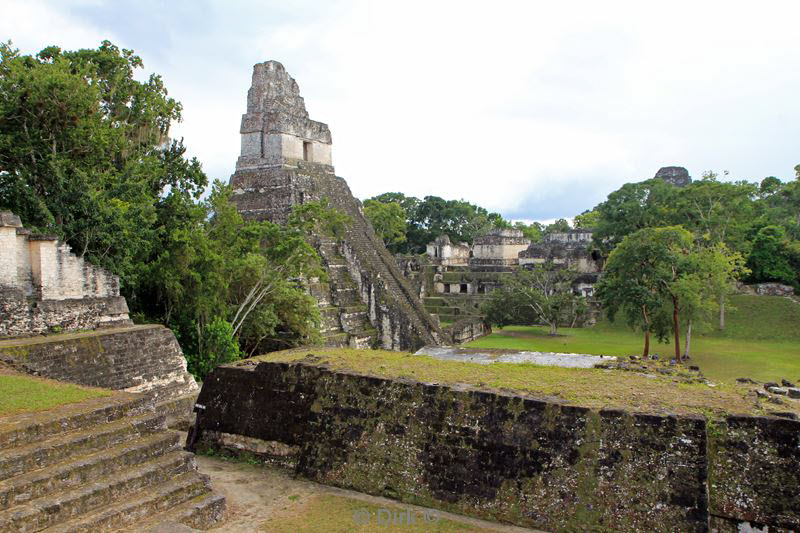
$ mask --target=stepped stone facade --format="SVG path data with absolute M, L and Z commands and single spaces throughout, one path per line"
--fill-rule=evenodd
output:
M 237 208 L 245 218 L 285 222 L 294 205 L 326 198 L 332 206 L 350 217 L 351 223 L 340 241 L 320 236 L 314 243 L 329 275 L 329 282 L 311 282 L 310 290 L 319 303 L 323 319 L 323 333 L 327 344 L 358 347 L 377 346 L 389 349 L 413 350 L 426 344 L 437 344 L 446 336 L 423 307 L 417 295 L 409 285 L 396 263 L 363 215 L 360 203 L 354 198 L 345 181 L 335 175 L 331 157 L 331 136 L 328 125 L 310 120 L 296 82 L 279 62 L 269 61 L 254 66 L 252 85 L 247 96 L 247 111 L 241 119 L 241 151 L 231 183 Z
M 18 217 L 8 212 L 0 212 L 0 360 L 22 372 L 79 384 L 145 394 L 159 403 L 159 409 L 168 415 L 171 423 L 185 424 L 191 414 L 191 406 L 200 388 L 187 370 L 187 363 L 172 331 L 160 325 L 133 326 L 125 300 L 119 293 L 119 279 L 108 271 L 90 264 L 72 253 L 69 246 L 53 237 L 33 235 L 23 227 Z
M 180 434 L 167 430 L 164 414 L 154 406 L 152 399 L 136 394 L 117 393 L 109 397 L 97 398 L 51 410 L 3 417 L 0 421 L 0 532 L 60 531 L 193 531 L 217 526 L 224 516 L 225 498 L 212 491 L 208 478 L 197 471 L 193 456 L 181 449 Z
M 114 329 L 105 329 L 89 333 L 41 336 L 0 340 L 0 361 L 22 372 L 77 384 L 135 393 L 143 393 L 158 403 L 159 411 L 168 416 L 170 424 L 183 425 L 188 418 L 199 388 L 195 380 L 187 371 L 187 362 L 172 331 L 162 325 L 143 325 Z
M 126 302 L 120 295 L 118 278 L 105 270 L 90 264 L 72 253 L 69 246 L 53 237 L 37 235 L 22 227 L 19 217 L 9 212 L 0 212 L 0 336 L 17 336 L 43 333 L 53 330 L 67 331 L 130 324 Z

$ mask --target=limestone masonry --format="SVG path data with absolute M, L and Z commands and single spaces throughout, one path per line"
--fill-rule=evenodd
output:
M 108 271 L 92 265 L 72 253 L 69 246 L 53 237 L 36 235 L 22 227 L 19 217 L 9 212 L 0 212 L 0 337 L 38 334 L 53 330 L 66 331 L 81 329 L 92 329 L 103 326 L 130 324 L 126 302 L 119 294 L 119 279 Z
M 254 66 L 252 85 L 247 96 L 247 111 L 241 119 L 241 153 L 231 180 L 233 199 L 243 217 L 280 223 L 285 222 L 293 206 L 326 198 L 331 206 L 350 217 L 351 223 L 342 239 L 336 240 L 320 236 L 313 242 L 329 275 L 328 282 L 311 281 L 310 291 L 318 300 L 323 320 L 322 331 L 327 344 L 358 347 L 379 346 L 388 349 L 415 349 L 426 344 L 437 344 L 448 337 L 423 307 L 417 295 L 409 285 L 396 263 L 363 215 L 360 203 L 352 195 L 345 181 L 335 176 L 331 156 L 331 135 L 327 125 L 309 119 L 297 84 L 280 63 L 269 61 Z
M 187 372 L 187 363 L 172 331 L 160 325 L 132 326 L 125 299 L 119 294 L 119 279 L 106 270 L 92 265 L 71 253 L 69 246 L 53 237 L 36 236 L 22 227 L 19 217 L 7 212 L 0 212 L 0 360 L 23 372 L 83 385 L 143 393 L 159 403 L 159 408 L 171 420 L 188 419 L 192 402 L 199 388 L 193 377 Z M 91 332 L 69 333 L 79 330 L 98 330 Z
M 198 421 L 198 445 L 253 451 L 264 458 L 292 467 L 296 474 L 312 480 L 412 503 L 549 531 L 709 531 L 748 531 L 746 523 L 768 525 L 770 531 L 798 530 L 800 522 L 800 422 L 778 417 L 730 416 L 715 420 L 693 415 L 647 414 L 614 409 L 596 410 L 513 393 L 369 376 L 328 369 L 309 356 L 307 363 L 248 362 L 218 368 L 205 380 L 198 402 L 206 408 Z

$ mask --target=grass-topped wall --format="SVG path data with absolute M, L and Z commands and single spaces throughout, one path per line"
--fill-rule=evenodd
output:
M 633 394 L 618 408 L 601 408 L 611 401 L 594 398 L 590 385 L 571 391 L 566 381 L 555 390 L 556 374 L 576 370 L 504 365 L 483 366 L 439 361 L 420 356 L 382 352 L 362 352 L 360 367 L 345 351 L 326 350 L 320 357 L 297 351 L 219 369 L 206 380 L 198 402 L 206 408 L 198 422 L 200 446 L 220 446 L 248 439 L 265 457 L 286 463 L 304 478 L 409 502 L 550 531 L 599 530 L 640 531 L 707 531 L 711 519 L 733 526 L 737 521 L 764 517 L 750 507 L 750 502 L 766 500 L 759 495 L 770 482 L 760 477 L 757 464 L 774 454 L 783 471 L 779 481 L 786 486 L 800 487 L 800 457 L 790 450 L 800 428 L 800 422 L 771 417 L 741 416 L 758 428 L 759 457 L 738 446 L 748 434 L 747 424 L 739 424 L 735 438 L 700 414 L 704 391 L 677 388 L 698 405 L 675 415 L 665 411 L 678 403 L 658 403 L 656 397 L 670 389 L 669 381 L 656 378 L 648 413 L 636 408 Z M 762 507 L 780 515 L 780 527 L 798 527 L 800 518 L 794 499 L 778 489 Z M 718 401 L 713 419 L 728 423 L 722 413 L 736 393 L 708 388 L 708 401 Z M 482 376 L 490 384 L 455 384 L 467 375 Z M 515 379 L 530 385 L 520 391 L 497 390 Z M 601 369 L 576 372 L 587 379 L 610 375 Z M 754 464 L 745 477 L 736 472 L 745 458 Z M 537 392 L 536 369 L 550 394 Z M 723 494 L 741 495 L 734 503 L 721 505 Z M 708 502 L 709 469 L 717 483 Z M 564 401 L 561 390 L 574 400 Z

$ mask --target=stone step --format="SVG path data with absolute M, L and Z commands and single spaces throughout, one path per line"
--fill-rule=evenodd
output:
M 221 495 L 212 492 L 203 494 L 176 506 L 172 509 L 146 522 L 136 524 L 133 528 L 124 530 L 132 533 L 145 531 L 154 533 L 177 532 L 192 528 L 196 530 L 206 530 L 219 523 L 223 518 L 226 506 L 225 498 Z
M 79 457 L 70 457 L 63 462 L 49 467 L 25 473 L 0 482 L 0 511 L 46 495 L 57 491 L 61 492 L 135 465 L 140 464 L 180 448 L 180 435 L 172 432 L 165 432 L 145 436 L 135 440 L 125 442 L 116 446 Z
M 323 345 L 331 347 L 344 347 L 348 346 L 349 334 L 342 332 L 325 335 L 323 335 Z
M 360 333 L 358 334 L 350 334 L 348 341 L 348 346 L 355 349 L 370 349 L 376 336 L 373 334 L 368 334 Z
M 201 479 L 204 491 L 208 490 L 204 480 L 193 470 L 194 464 L 192 455 L 186 452 L 176 450 L 158 458 L 117 473 L 107 476 L 96 481 L 67 491 L 63 494 L 51 495 L 32 500 L 22 505 L 14 507 L 0 514 L 0 532 L 32 532 L 56 525 L 119 502 L 130 502 L 129 496 L 144 490 L 149 493 L 154 492 L 154 487 L 186 473 Z M 98 531 L 90 526 L 89 531 Z
M 133 531 L 143 531 L 141 524 L 146 521 L 157 519 L 158 515 L 201 496 L 208 495 L 210 491 L 208 480 L 197 472 L 192 471 L 183 473 L 165 481 L 157 486 L 146 488 L 117 503 L 103 507 L 90 514 L 80 516 L 46 530 L 49 533 L 62 533 L 119 531 L 126 527 Z
M 124 393 L 116 393 L 111 396 L 91 399 L 83 402 L 67 405 L 55 410 L 28 413 L 0 418 L 0 451 L 41 441 L 53 436 L 86 428 L 102 423 L 110 422 L 128 416 L 135 416 L 153 410 L 152 400 L 144 396 Z
M 194 405 L 198 396 L 199 392 L 193 392 L 189 394 L 169 399 L 163 402 L 157 403 L 155 409 L 159 414 L 163 414 L 166 418 L 167 428 L 174 429 L 186 431 L 193 421 L 195 415 L 193 411 Z
M 345 320 L 343 317 L 342 322 L 342 330 L 348 333 L 353 334 L 357 334 L 365 330 L 374 331 L 373 327 L 366 316 L 362 316 L 357 318 Z
M 51 438 L 0 452 L 0 481 L 17 475 L 58 463 L 72 456 L 86 454 L 146 435 L 165 430 L 165 416 L 148 413 L 134 417 L 128 417 L 95 427 L 83 428 L 76 431 L 55 436 Z
M 361 303 L 357 289 L 353 288 L 338 288 L 333 291 L 334 301 L 338 306 L 343 307 L 352 306 Z

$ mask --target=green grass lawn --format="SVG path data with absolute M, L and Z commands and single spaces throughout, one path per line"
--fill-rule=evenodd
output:
M 28 412 L 45 410 L 63 405 L 82 401 L 94 397 L 111 395 L 111 391 L 62 383 L 51 380 L 29 376 L 3 372 L 0 376 L 0 416 Z
M 749 387 L 722 383 L 714 387 L 701 383 L 688 383 L 678 377 L 615 370 L 554 367 L 529 364 L 503 363 L 484 364 L 439 360 L 431 357 L 391 351 L 324 347 L 303 347 L 264 355 L 240 363 L 251 364 L 256 361 L 304 362 L 317 365 L 323 364 L 337 371 L 347 371 L 396 379 L 401 378 L 437 383 L 468 384 L 479 388 L 504 389 L 528 393 L 538 397 L 558 398 L 570 404 L 596 408 L 623 408 L 641 412 L 712 414 L 737 413 L 763 414 L 768 409 L 774 409 L 774 405 L 761 404 Z
M 800 382 L 800 305 L 785 298 L 762 296 L 737 295 L 733 297 L 734 310 L 728 310 L 725 329 L 721 331 L 710 325 L 692 335 L 691 364 L 697 364 L 709 379 L 732 383 L 737 377 L 748 377 L 761 381 L 779 381 L 783 378 Z M 557 337 L 550 337 L 545 327 L 510 326 L 467 344 L 467 347 L 495 349 L 564 352 L 624 356 L 641 354 L 643 343 L 642 334 L 631 330 L 621 323 L 610 323 L 602 319 L 592 328 L 561 328 Z M 660 344 L 654 338 L 651 342 L 651 352 L 668 357 L 674 354 L 674 345 Z

